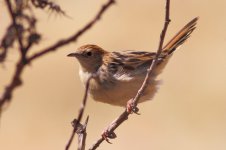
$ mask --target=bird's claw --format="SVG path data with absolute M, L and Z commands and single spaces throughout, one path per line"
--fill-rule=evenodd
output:
M 106 131 L 103 131 L 102 136 L 104 140 L 110 144 L 112 144 L 109 140 L 109 139 L 113 139 L 117 137 L 115 133 L 113 132 L 109 132 L 108 130 L 104 130 Z
M 138 113 L 139 109 L 137 106 L 135 106 L 133 99 L 130 99 L 127 103 L 127 107 L 126 108 L 127 112 L 131 114 L 134 113 L 138 115 L 140 115 L 140 113 Z

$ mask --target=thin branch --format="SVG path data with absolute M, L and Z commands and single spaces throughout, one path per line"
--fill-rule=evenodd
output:
M 21 76 L 22 73 L 25 67 L 25 64 L 21 62 L 23 61 L 21 60 L 19 60 L 16 66 L 16 68 L 12 79 L 8 86 L 6 86 L 5 90 L 2 96 L 1 98 L 0 96 L 0 109 L 1 111 L 2 107 L 4 104 L 5 103 L 11 100 L 12 96 L 12 92 L 13 92 L 15 88 L 21 85 L 22 85 Z
M 86 129 L 88 122 L 89 116 L 88 116 L 84 124 L 84 125 L 81 126 L 81 130 L 78 131 L 80 132 L 76 132 L 78 135 L 78 150 L 85 150 L 85 144 L 87 135 L 86 130 Z
M 127 120 L 129 115 L 131 114 L 129 113 L 125 110 L 122 114 L 111 123 L 107 128 L 107 130 L 109 134 L 113 133 L 115 129 L 119 126 L 125 121 Z M 105 140 L 103 136 L 100 136 L 102 137 L 98 139 L 89 149 L 90 150 L 94 150 L 99 147 L 100 144 Z
M 143 83 L 141 87 L 138 91 L 136 95 L 133 100 L 134 107 L 136 107 L 138 102 L 140 98 L 143 94 L 148 84 L 152 84 L 148 82 L 150 81 L 149 80 L 154 71 L 154 69 L 157 63 L 157 60 L 159 56 L 160 55 L 162 50 L 165 37 L 166 32 L 169 24 L 170 22 L 170 17 L 169 19 L 170 11 L 170 0 L 166 0 L 165 17 L 165 21 L 164 26 L 161 33 L 160 38 L 160 40 L 158 50 L 155 58 L 152 63 L 150 67 L 147 71 L 147 73 Z M 130 114 L 125 110 L 122 114 L 111 123 L 107 128 L 107 132 L 111 134 L 112 133 L 114 133 L 114 130 L 121 124 L 126 120 L 128 119 L 128 117 Z M 90 150 L 94 150 L 105 140 L 103 136 L 97 140 L 89 149 Z
M 133 101 L 135 105 L 136 106 L 141 96 L 143 95 L 144 91 L 148 85 L 148 84 L 152 84 L 150 83 L 149 82 L 150 78 L 153 73 L 154 73 L 154 69 L 157 64 L 157 61 L 162 51 L 163 47 L 163 45 L 167 29 L 168 29 L 168 26 L 170 22 L 171 21 L 169 17 L 170 15 L 170 0 L 166 0 L 165 15 L 165 21 L 164 26 L 161 33 L 160 37 L 159 46 L 157 51 L 156 56 L 147 72 L 145 79 L 141 87 L 138 91 L 134 99 L 133 100 Z
M 72 121 L 72 126 L 75 128 L 73 129 L 77 128 L 76 129 L 75 133 L 76 132 L 78 136 L 78 150 L 85 150 L 86 136 L 87 138 L 86 128 L 88 123 L 89 117 L 89 115 L 86 119 L 85 123 L 84 124 L 84 125 L 77 121 L 79 120 L 75 119 Z M 67 147 L 65 148 L 69 149 L 70 145 Z
M 50 46 L 46 48 L 35 54 L 29 58 L 28 59 L 29 62 L 46 54 L 50 52 L 52 52 L 59 48 L 68 44 L 75 41 L 89 29 L 98 21 L 102 18 L 101 17 L 104 13 L 111 5 L 115 3 L 115 0 L 109 0 L 106 4 L 105 3 L 97 14 L 92 20 L 76 33 L 70 37 L 66 39 L 61 40 Z
M 82 104 L 79 110 L 79 113 L 77 119 L 74 119 L 73 124 L 73 130 L 68 142 L 66 146 L 65 150 L 69 150 L 70 147 L 75 135 L 75 132 L 76 134 L 79 127 L 80 125 L 81 127 L 80 121 L 81 123 L 81 119 L 82 119 L 86 104 L 87 100 L 89 87 L 90 83 L 90 80 L 96 76 L 95 74 L 91 76 L 90 76 L 87 81 L 86 84 L 85 88 L 85 92 L 83 98 Z

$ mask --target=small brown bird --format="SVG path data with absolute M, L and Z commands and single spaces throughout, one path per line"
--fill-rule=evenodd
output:
M 148 69 L 153 61 L 157 53 L 153 52 L 137 51 L 129 50 L 118 52 L 109 52 L 96 45 L 89 44 L 80 47 L 73 53 L 67 55 L 70 57 L 75 57 L 79 61 L 80 67 L 79 74 L 82 82 L 85 84 L 88 78 L 93 74 L 97 74 L 97 76 L 90 81 L 90 86 L 89 93 L 94 100 L 106 103 L 113 105 L 122 106 L 126 106 L 128 100 L 134 97 L 141 86 L 143 82 Z M 151 81 L 139 102 L 144 102 L 144 101 L 152 99 L 156 92 L 158 88 L 159 82 L 156 78 L 162 71 L 165 66 L 175 50 L 182 44 L 186 41 L 194 29 L 197 22 L 198 18 L 194 18 L 177 33 L 164 47 L 158 61 L 157 65 L 151 78 Z

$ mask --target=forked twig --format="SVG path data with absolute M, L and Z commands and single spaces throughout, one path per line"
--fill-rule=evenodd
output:
M 89 77 L 86 83 L 84 97 L 83 95 L 83 100 L 81 106 L 79 110 L 79 113 L 77 119 L 74 119 L 73 124 L 73 130 L 68 142 L 65 148 L 65 150 L 69 150 L 70 147 L 75 135 L 75 132 L 76 134 L 79 127 L 81 128 L 82 125 L 80 124 L 81 120 L 82 119 L 86 104 L 87 100 L 89 87 L 90 83 L 90 80 L 96 76 L 97 75 L 93 75 Z M 87 120 L 84 126 L 86 127 L 86 125 L 88 122 L 88 120 Z M 86 145 L 82 145 L 81 148 L 82 148 Z M 86 142 L 81 142 L 84 143 Z
M 86 130 L 86 129 L 88 122 L 89 116 L 88 116 L 84 124 L 84 125 L 81 126 L 81 130 L 78 131 L 80 132 L 76 132 L 78 135 L 78 150 L 85 150 L 85 144 L 87 135 Z
M 164 26 L 161 33 L 160 38 L 160 40 L 158 50 L 155 58 L 152 63 L 150 67 L 147 71 L 147 73 L 143 83 L 141 87 L 138 91 L 136 95 L 133 100 L 134 106 L 135 107 L 136 107 L 138 102 L 140 98 L 143 94 L 148 84 L 150 84 L 152 83 L 149 83 L 149 79 L 153 73 L 154 71 L 154 69 L 157 63 L 157 60 L 159 56 L 160 55 L 162 50 L 165 37 L 166 32 L 169 24 L 170 22 L 170 0 L 166 0 L 165 17 L 165 21 Z M 126 109 L 122 114 L 111 123 L 107 128 L 108 133 L 113 133 L 116 128 L 126 120 L 127 120 L 130 113 L 126 112 L 128 111 Z M 102 135 L 89 149 L 90 150 L 95 150 L 105 139 Z

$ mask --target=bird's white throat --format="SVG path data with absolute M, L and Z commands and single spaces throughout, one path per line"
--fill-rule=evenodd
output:
M 88 79 L 92 74 L 90 72 L 84 71 L 81 67 L 80 65 L 79 72 L 80 80 L 81 80 L 84 85 L 85 85 Z

